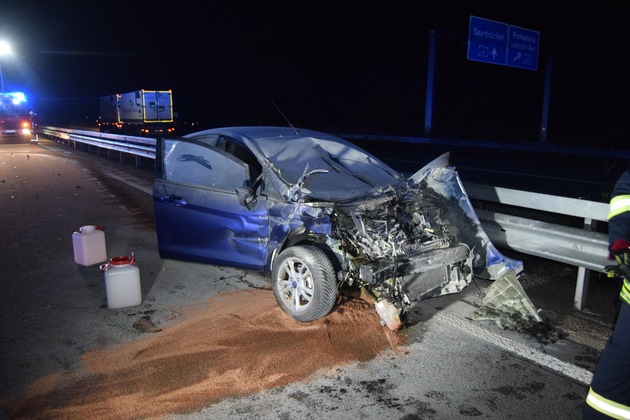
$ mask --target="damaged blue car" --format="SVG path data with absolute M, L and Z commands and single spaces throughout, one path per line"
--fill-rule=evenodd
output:
M 475 276 L 496 281 L 510 271 L 518 275 L 523 269 L 523 262 L 505 257 L 495 248 L 482 228 L 455 169 L 449 165 L 448 155 L 442 155 L 407 179 L 370 153 L 343 139 L 326 133 L 288 127 L 231 127 L 206 130 L 180 137 L 158 139 L 156 150 L 156 176 L 154 186 L 155 219 L 160 257 L 178 259 L 270 272 L 273 292 L 281 309 L 296 320 L 311 321 L 326 316 L 336 304 L 340 287 L 345 285 L 359 289 L 372 299 L 383 324 L 393 331 L 400 328 L 410 305 L 423 299 L 462 291 Z

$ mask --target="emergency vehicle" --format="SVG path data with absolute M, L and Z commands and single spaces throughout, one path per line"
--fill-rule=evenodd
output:
M 5 136 L 5 135 L 18 136 L 27 139 L 31 139 L 34 131 L 32 113 L 29 109 L 25 94 L 21 92 L 4 92 L 0 94 L 0 135 Z

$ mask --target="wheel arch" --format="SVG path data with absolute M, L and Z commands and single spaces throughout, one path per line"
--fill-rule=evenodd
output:
M 278 255 L 287 248 L 298 245 L 309 245 L 314 246 L 324 252 L 332 264 L 336 274 L 341 268 L 341 264 L 336 255 L 327 243 L 328 235 L 313 232 L 302 225 L 290 232 L 278 247 L 276 247 L 272 253 L 269 265 L 269 271 L 272 272 L 274 264 Z

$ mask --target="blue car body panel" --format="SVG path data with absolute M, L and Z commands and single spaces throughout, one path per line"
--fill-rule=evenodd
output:
M 265 199 L 259 199 L 256 208 L 246 212 L 239 202 L 234 188 L 242 186 L 248 177 L 248 166 L 216 148 L 201 144 L 191 144 L 176 140 L 160 141 L 161 176 L 156 178 L 154 185 L 154 203 L 159 249 L 161 255 L 166 258 L 179 258 L 222 265 L 239 266 L 261 270 L 267 263 L 266 244 L 270 229 Z

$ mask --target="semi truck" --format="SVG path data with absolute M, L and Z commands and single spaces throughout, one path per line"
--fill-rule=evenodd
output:
M 100 97 L 99 102 L 99 119 L 98 124 L 101 132 L 107 132 L 134 135 L 150 135 L 172 133 L 175 129 L 172 95 L 172 90 L 137 90 L 131 92 Z
M 2 92 L 0 95 L 0 135 L 5 136 L 18 136 L 18 137 L 31 140 L 34 133 L 34 123 L 33 119 L 34 113 L 30 109 L 27 101 L 26 96 L 23 92 Z

